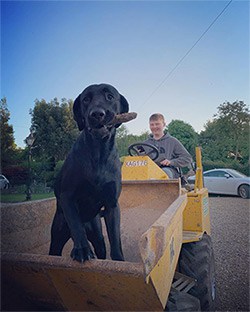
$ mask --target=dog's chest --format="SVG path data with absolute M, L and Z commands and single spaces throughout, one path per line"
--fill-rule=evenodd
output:
M 92 217 L 98 213 L 102 207 L 111 208 L 116 207 L 121 189 L 120 187 L 120 183 L 117 183 L 117 181 L 110 181 L 102 180 L 101 183 L 99 179 L 97 183 L 90 183 L 86 181 L 79 186 L 75 195 L 76 203 L 77 201 L 79 211 L 85 221 L 92 216 Z

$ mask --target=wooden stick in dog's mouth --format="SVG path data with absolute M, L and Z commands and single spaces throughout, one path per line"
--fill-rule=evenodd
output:
M 107 124 L 112 125 L 113 125 L 121 123 L 125 123 L 130 121 L 136 118 L 137 117 L 137 113 L 133 112 L 127 112 L 129 113 L 124 113 L 115 115 L 113 119 Z
M 132 120 L 136 118 L 137 117 L 137 113 L 133 112 L 129 112 L 127 113 L 119 114 L 115 115 L 113 119 L 107 124 L 105 125 L 101 125 L 101 127 L 99 128 L 93 129 L 89 128 L 89 132 L 90 131 L 95 135 L 99 137 L 104 138 L 109 135 L 110 131 L 109 131 L 114 125 L 124 123 Z

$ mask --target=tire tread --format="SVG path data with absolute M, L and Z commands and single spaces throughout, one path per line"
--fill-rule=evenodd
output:
M 196 279 L 198 284 L 190 290 L 190 294 L 196 297 L 200 300 L 201 308 L 202 311 L 213 311 L 215 308 L 215 301 L 212 297 L 212 288 L 211 283 L 214 283 L 215 274 L 214 269 L 214 257 L 211 238 L 208 234 L 204 234 L 202 239 L 197 242 L 183 244 L 179 260 L 179 269 L 180 273 L 185 274 Z

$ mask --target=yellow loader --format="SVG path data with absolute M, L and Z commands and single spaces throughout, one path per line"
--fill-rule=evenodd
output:
M 162 169 L 157 166 L 148 155 L 140 156 L 129 156 L 124 159 L 122 170 L 122 192 L 120 198 L 122 244 L 125 258 L 125 262 L 93 259 L 82 264 L 72 260 L 69 255 L 72 247 L 71 240 L 65 246 L 62 257 L 48 256 L 48 251 L 50 240 L 50 229 L 55 210 L 55 199 L 13 204 L 3 204 L 1 208 L 2 225 L 1 270 L 1 279 L 2 311 L 198 311 L 213 311 L 215 307 L 215 278 L 214 261 L 210 230 L 209 202 L 207 189 L 203 188 L 203 178 L 200 148 L 196 148 L 196 160 L 197 164 L 195 185 L 193 191 L 186 191 L 181 186 L 180 179 L 171 180 Z

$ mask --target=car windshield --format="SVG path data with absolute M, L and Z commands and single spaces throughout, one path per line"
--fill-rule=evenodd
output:
M 236 178 L 244 178 L 248 177 L 244 174 L 237 171 L 233 169 L 229 169 L 227 170 L 229 174 L 230 174 Z

